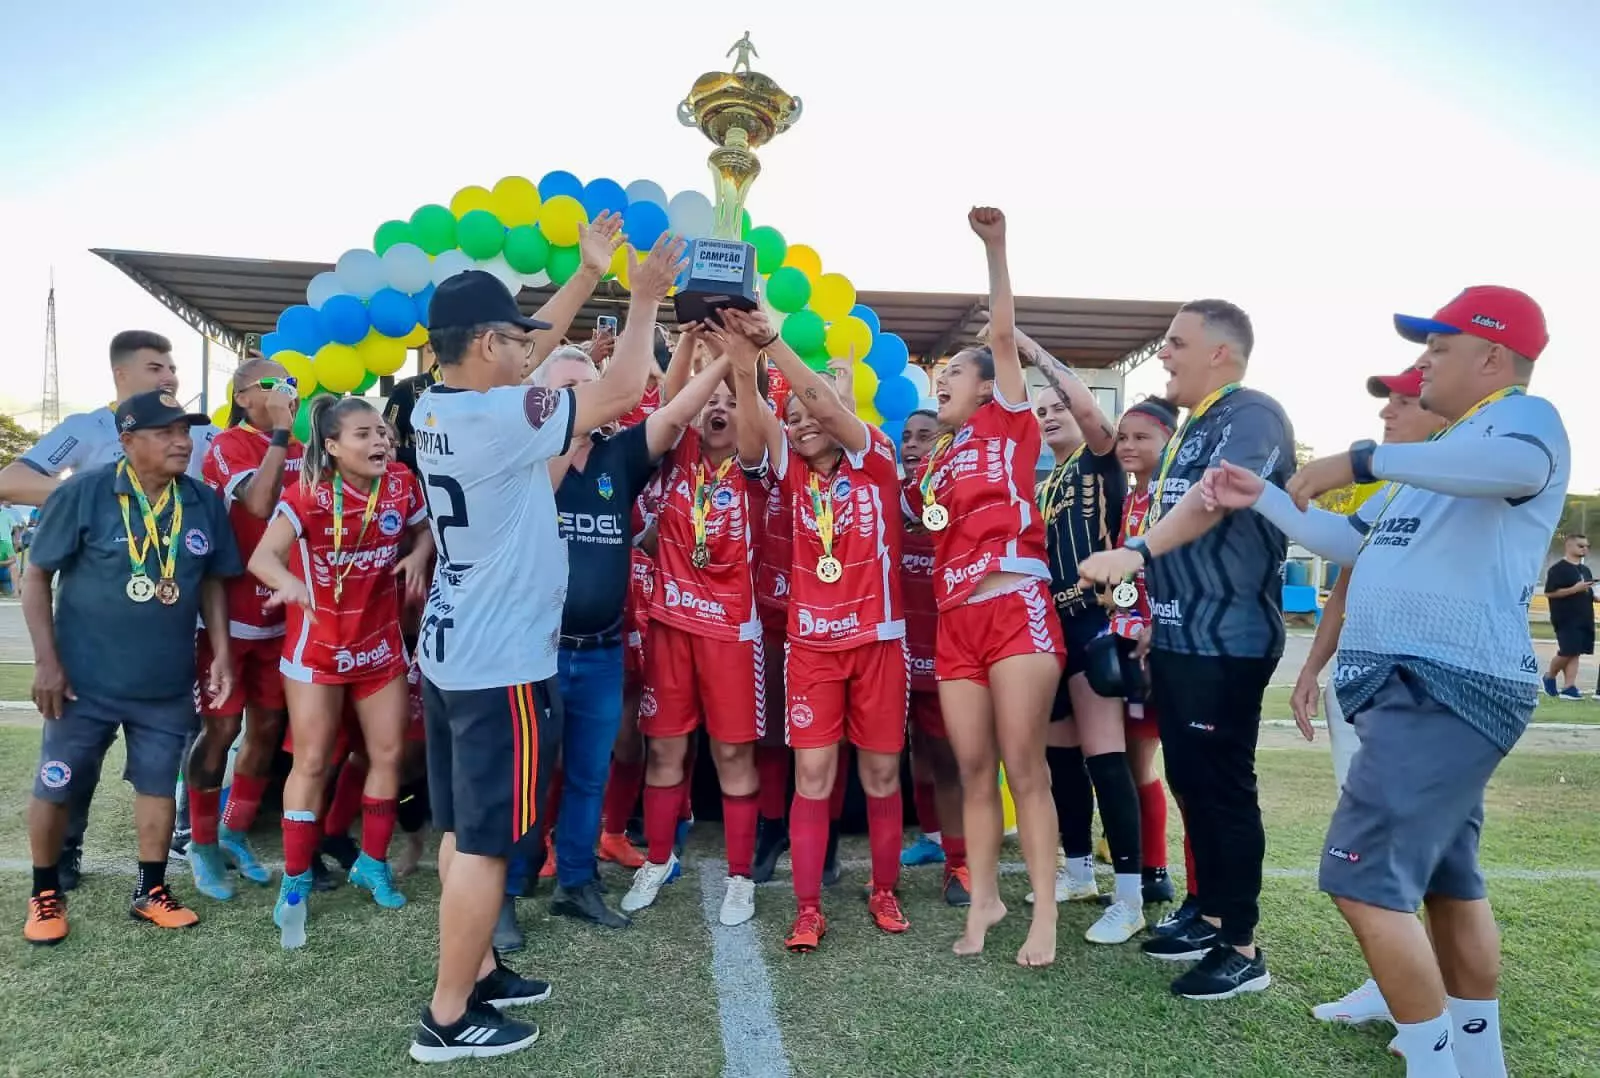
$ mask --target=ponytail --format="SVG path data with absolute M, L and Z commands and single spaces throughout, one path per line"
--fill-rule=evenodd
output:
M 339 437 L 345 417 L 357 411 L 365 410 L 376 414 L 376 409 L 363 398 L 322 395 L 310 401 L 309 428 L 310 435 L 306 441 L 300 474 L 302 489 L 308 493 L 314 491 L 317 485 L 331 477 L 333 461 L 326 447 L 326 441 Z

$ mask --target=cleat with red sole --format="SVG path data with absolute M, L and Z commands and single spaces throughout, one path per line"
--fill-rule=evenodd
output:
M 539 879 L 554 878 L 557 870 L 555 853 L 553 847 L 553 840 L 548 834 L 545 839 L 545 859 L 538 874 Z
M 159 885 L 147 893 L 136 897 L 130 909 L 130 917 L 135 920 L 143 921 L 164 929 L 181 929 L 191 927 L 199 923 L 198 915 L 176 898 L 165 885 Z
M 600 859 L 630 870 L 636 870 L 642 867 L 645 861 L 644 855 L 622 834 L 603 833 L 598 844 L 598 855 Z
M 892 934 L 903 933 L 910 928 L 909 922 L 904 915 L 894 891 L 881 889 L 873 892 L 868 902 L 869 911 L 879 929 Z
M 56 890 L 50 890 L 29 898 L 29 909 L 24 930 L 24 938 L 31 944 L 42 946 L 52 946 L 60 943 L 67 937 L 69 929 L 66 913 L 67 904 L 65 895 Z
M 785 942 L 786 948 L 793 953 L 810 953 L 817 948 L 826 932 L 826 921 L 819 908 L 806 908 L 799 912 Z

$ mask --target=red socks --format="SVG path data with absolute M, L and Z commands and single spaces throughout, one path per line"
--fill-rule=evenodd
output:
M 222 824 L 230 830 L 241 833 L 248 832 L 253 825 L 269 782 L 268 778 L 241 774 L 235 770 L 226 803 L 222 811 Z
M 666 864 L 672 857 L 676 827 L 686 797 L 687 783 L 681 783 L 677 786 L 663 787 L 646 785 L 643 794 L 645 831 L 647 843 L 647 859 L 654 864 Z
M 945 855 L 947 872 L 966 867 L 967 863 L 967 848 L 964 836 L 952 836 L 947 832 L 941 832 L 941 845 Z
M 643 761 L 626 763 L 613 759 L 603 804 L 604 832 L 615 834 L 623 833 L 634 808 L 639 799 L 644 780 L 645 766 Z
M 822 874 L 828 840 L 829 822 L 829 802 L 821 799 L 810 799 L 803 797 L 797 792 L 790 807 L 790 852 L 794 890 L 798 909 L 820 908 Z
M 398 803 L 396 799 L 377 799 L 363 796 L 361 800 L 362 825 L 361 842 L 361 851 L 369 857 L 379 861 L 386 861 L 388 848 L 397 823 Z
M 841 742 L 838 747 L 838 752 L 836 776 L 829 803 L 830 821 L 836 823 L 841 819 L 847 790 L 852 756 L 851 748 L 848 744 Z
M 330 836 L 347 834 L 361 806 L 363 787 L 368 773 L 365 765 L 348 759 L 341 768 L 337 777 L 333 794 L 323 821 L 323 833 Z
M 786 746 L 757 745 L 755 750 L 756 764 L 759 776 L 759 815 L 764 819 L 779 820 L 784 818 L 787 806 L 791 753 Z
M 751 877 L 757 825 L 758 795 L 732 796 L 724 794 L 722 798 L 728 875 L 732 877 Z
M 934 783 L 914 782 L 913 787 L 913 799 L 919 828 L 925 834 L 942 833 L 935 792 Z
M 1137 788 L 1140 809 L 1142 868 L 1167 868 L 1167 803 L 1162 782 L 1158 779 Z
M 190 809 L 191 836 L 194 843 L 201 845 L 216 845 L 218 838 L 218 828 L 220 807 L 220 789 L 205 790 L 189 787 L 187 791 Z
M 874 890 L 893 890 L 897 887 L 900 870 L 900 854 L 903 837 L 903 799 L 897 789 L 893 795 L 882 797 L 867 796 L 866 800 L 872 871 L 872 885 Z
M 306 820 L 290 819 L 286 814 L 282 822 L 283 848 L 285 861 L 284 870 L 287 875 L 301 875 L 310 871 L 312 860 L 319 846 L 323 831 L 315 819 Z

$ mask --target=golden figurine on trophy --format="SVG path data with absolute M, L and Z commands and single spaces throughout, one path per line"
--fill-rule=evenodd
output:
M 704 133 L 717 146 L 707 157 L 715 182 L 715 220 L 711 237 L 696 238 L 691 245 L 689 279 L 674 299 L 679 321 L 718 321 L 717 311 L 728 306 L 748 310 L 756 308 L 757 272 L 754 249 L 740 239 L 745 198 L 762 167 L 755 150 L 792 126 L 802 116 L 802 101 L 786 93 L 772 78 L 750 69 L 750 56 L 759 57 L 747 31 L 727 54 L 735 58 L 730 72 L 709 72 L 700 76 L 678 108 L 679 121 Z

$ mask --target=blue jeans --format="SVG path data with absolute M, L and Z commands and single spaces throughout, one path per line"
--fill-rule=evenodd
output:
M 613 748 L 621 723 L 623 679 L 623 651 L 621 645 L 583 650 L 560 648 L 558 659 L 558 679 L 564 706 L 565 725 L 562 733 L 563 787 L 554 841 L 558 885 L 571 890 L 597 878 L 595 847 L 600 834 L 603 799 Z

